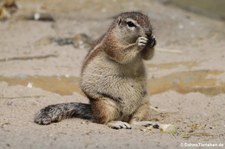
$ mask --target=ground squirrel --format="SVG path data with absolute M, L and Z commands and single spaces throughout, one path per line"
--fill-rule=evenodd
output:
M 149 111 L 150 107 L 149 102 L 146 98 L 147 93 L 146 88 L 146 74 L 143 59 L 146 60 L 150 59 L 153 55 L 156 42 L 155 38 L 152 33 L 152 29 L 149 18 L 145 15 L 139 12 L 125 12 L 118 15 L 111 25 L 108 30 L 95 44 L 92 50 L 89 51 L 84 61 L 81 74 L 81 88 L 90 101 L 90 104 L 78 103 L 65 103 L 53 105 L 50 105 L 40 110 L 35 116 L 34 121 L 39 124 L 46 125 L 53 122 L 57 122 L 65 118 L 77 117 L 91 120 L 98 123 L 108 125 L 109 127 L 118 129 L 123 128 L 130 129 L 133 124 L 141 124 L 145 125 L 152 124 L 152 122 L 148 121 L 149 117 Z

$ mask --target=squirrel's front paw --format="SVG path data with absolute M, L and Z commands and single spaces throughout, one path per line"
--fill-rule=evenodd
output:
M 145 47 L 148 42 L 148 39 L 145 37 L 140 37 L 137 39 L 137 43 L 138 47 L 143 48 Z
M 149 47 L 152 48 L 156 45 L 156 39 L 154 35 L 151 35 L 151 36 L 148 42 Z
M 56 122 L 61 120 L 62 118 L 61 110 L 57 108 L 54 106 L 50 106 L 52 105 L 48 106 L 42 109 L 37 113 L 35 115 L 34 122 L 41 125 L 47 125 L 53 122 Z

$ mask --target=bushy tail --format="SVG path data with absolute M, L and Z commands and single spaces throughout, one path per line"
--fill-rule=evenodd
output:
M 90 104 L 80 103 L 64 103 L 60 104 L 50 105 L 42 109 L 35 115 L 34 122 L 41 125 L 47 125 L 53 122 L 57 122 L 62 120 L 62 119 L 75 117 L 79 118 L 88 119 L 90 120 L 93 119 L 91 108 Z

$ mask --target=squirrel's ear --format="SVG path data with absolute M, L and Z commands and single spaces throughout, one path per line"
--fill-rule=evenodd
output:
M 119 17 L 117 20 L 117 24 L 120 26 L 122 22 L 122 19 Z

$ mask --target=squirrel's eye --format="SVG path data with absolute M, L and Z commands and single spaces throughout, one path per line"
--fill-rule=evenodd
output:
M 133 22 L 129 21 L 127 23 L 128 28 L 129 27 L 136 27 L 136 26 Z

